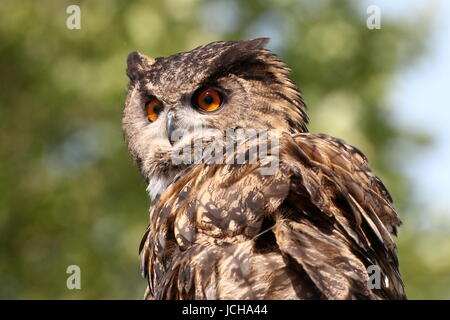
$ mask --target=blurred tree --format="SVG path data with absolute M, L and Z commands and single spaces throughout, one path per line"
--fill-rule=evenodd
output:
M 0 266 L 0 298 L 140 299 L 146 283 L 139 277 L 137 248 L 148 219 L 145 186 L 129 159 L 121 134 L 121 112 L 127 81 L 125 74 L 125 58 L 130 51 L 138 50 L 150 56 L 168 55 L 219 39 L 226 40 L 265 36 L 273 37 L 270 46 L 293 68 L 293 77 L 299 85 L 310 108 L 311 131 L 321 131 L 340 137 L 361 148 L 371 159 L 372 166 L 392 191 L 404 220 L 414 220 L 409 184 L 399 172 L 400 163 L 391 162 L 397 140 L 413 144 L 420 133 L 400 131 L 392 121 L 386 96 L 394 74 L 417 57 L 423 48 L 427 23 L 415 20 L 413 25 L 405 21 L 383 22 L 382 30 L 367 30 L 365 9 L 356 1 L 271 1 L 267 0 L 235 1 L 170 0 L 162 1 L 29 1 L 2 0 L 0 26 L 0 89 Z M 450 298 L 449 252 L 450 242 L 444 234 L 418 232 L 414 223 L 407 223 L 400 235 L 400 259 L 408 293 L 411 298 Z M 77 3 L 81 8 L 81 30 L 66 29 L 66 7 Z M 68 290 L 66 268 L 73 264 L 81 267 L 81 290 Z M 433 247 L 436 242 L 443 243 L 440 248 Z

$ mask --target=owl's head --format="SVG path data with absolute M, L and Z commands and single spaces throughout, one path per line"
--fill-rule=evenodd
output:
M 131 154 L 145 179 L 149 182 L 149 189 L 154 188 L 153 197 L 166 186 L 177 172 L 177 168 L 170 163 L 170 154 L 172 150 L 190 142 L 190 138 L 178 140 L 180 131 L 187 136 L 193 132 L 193 128 L 214 129 L 222 131 L 239 128 L 272 129 L 294 133 L 307 131 L 306 126 L 308 121 L 304 104 L 297 87 L 287 76 L 290 70 L 275 54 L 263 48 L 268 38 L 259 38 L 246 41 L 214 42 L 183 53 L 153 59 L 136 52 L 131 53 L 127 60 L 127 74 L 130 79 L 123 117 L 123 131 Z M 177 139 L 172 138 L 177 131 Z

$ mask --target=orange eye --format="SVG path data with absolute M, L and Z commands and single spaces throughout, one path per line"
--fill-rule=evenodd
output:
M 157 99 L 152 99 L 147 103 L 145 107 L 148 120 L 151 122 L 152 122 L 156 121 L 159 115 L 163 108 L 161 101 L 160 101 Z
M 220 94 L 216 90 L 210 89 L 207 89 L 203 90 L 198 94 L 195 102 L 200 108 L 206 111 L 213 111 L 217 109 L 221 106 L 222 102 L 222 98 Z

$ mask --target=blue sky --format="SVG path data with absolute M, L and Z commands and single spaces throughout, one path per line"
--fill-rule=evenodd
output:
M 445 213 L 450 217 L 450 167 L 450 105 L 449 101 L 450 83 L 450 1 L 442 0 L 429 1 L 421 0 L 403 0 L 389 1 L 371 1 L 381 7 L 382 15 L 386 12 L 386 19 L 394 19 L 407 15 L 412 17 L 420 11 L 432 9 L 433 15 L 432 33 L 428 40 L 426 53 L 417 63 L 399 74 L 389 97 L 390 103 L 395 106 L 394 113 L 398 124 L 407 128 L 420 128 L 432 136 L 433 142 L 431 146 L 415 156 L 404 169 L 413 179 L 415 190 L 428 209 L 428 213 L 437 214 Z
M 450 128 L 450 105 L 449 101 L 450 83 L 450 1 L 442 0 L 366 0 L 360 3 L 362 11 L 369 5 L 374 4 L 380 7 L 382 20 L 405 19 L 410 20 L 424 12 L 431 12 L 431 34 L 427 41 L 425 54 L 415 63 L 398 74 L 388 98 L 389 102 L 392 106 L 396 125 L 412 130 L 420 130 L 428 134 L 432 139 L 432 143 L 429 147 L 415 153 L 408 161 L 403 169 L 411 179 L 415 193 L 424 207 L 424 218 L 432 217 L 436 221 L 450 219 Z

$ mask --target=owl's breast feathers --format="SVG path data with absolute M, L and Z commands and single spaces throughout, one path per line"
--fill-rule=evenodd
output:
M 393 207 L 390 195 L 380 180 L 370 172 L 365 156 L 359 151 L 341 141 L 325 135 L 303 134 L 294 135 L 284 134 L 280 140 L 279 167 L 272 175 L 260 174 L 264 163 L 238 165 L 216 164 L 201 164 L 195 166 L 174 182 L 151 207 L 151 221 L 140 246 L 143 275 L 149 279 L 146 298 L 163 299 L 405 299 L 405 295 L 399 273 L 395 245 L 391 237 L 401 222 Z M 367 269 L 375 265 L 381 272 L 381 288 L 368 289 L 369 275 Z

